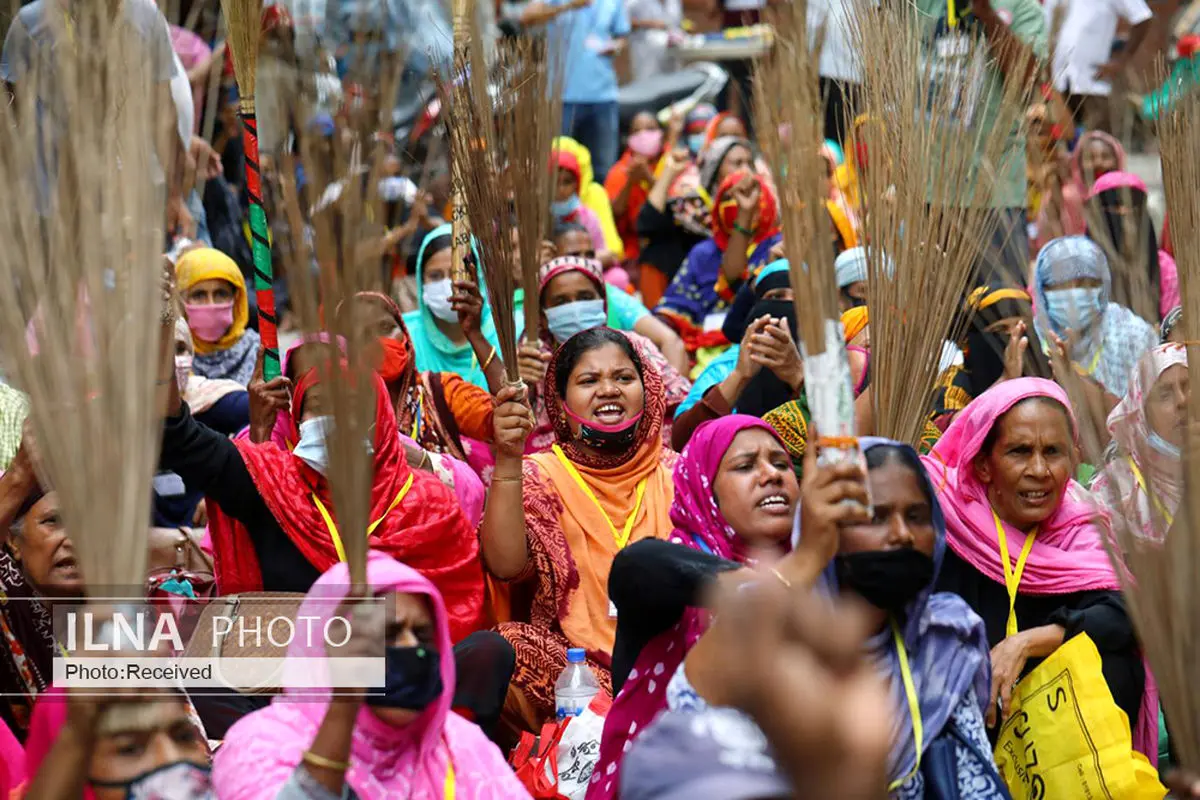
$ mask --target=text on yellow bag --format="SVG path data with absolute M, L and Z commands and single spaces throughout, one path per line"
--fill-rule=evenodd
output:
M 996 766 L 1015 800 L 1034 800 L 1064 798 L 1105 798 L 1109 800 L 1161 800 L 1167 794 L 1154 769 L 1144 756 L 1132 750 L 1132 736 L 1128 716 L 1117 706 L 1103 677 L 1099 652 L 1085 633 L 1070 639 L 1017 684 L 1014 690 L 1010 714 L 999 734 L 995 751 Z

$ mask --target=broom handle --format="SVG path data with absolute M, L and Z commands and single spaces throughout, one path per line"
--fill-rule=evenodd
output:
M 452 210 L 452 226 L 451 271 L 453 280 L 458 281 L 475 279 L 468 274 L 464 264 L 465 255 L 470 251 L 470 229 L 465 202 L 462 193 L 463 180 L 462 167 L 463 154 L 457 154 L 451 149 Z M 471 34 L 470 27 L 471 17 L 474 10 L 472 0 L 453 0 L 452 34 L 454 51 L 458 52 L 460 48 L 465 48 Z M 469 81 L 468 76 L 464 74 L 456 77 L 464 82 Z M 475 68 L 474 64 L 468 68 Z
M 243 125 L 244 156 L 247 187 L 250 202 L 249 217 L 260 335 L 265 351 L 263 370 L 264 380 L 269 381 L 279 376 L 281 372 L 273 281 L 273 273 L 266 216 L 263 206 L 256 114 L 254 99 L 243 97 L 240 102 L 241 117 Z

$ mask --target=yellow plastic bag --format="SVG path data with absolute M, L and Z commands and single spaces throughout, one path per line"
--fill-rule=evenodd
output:
M 1133 750 L 1129 718 L 1115 703 L 1102 674 L 1100 654 L 1087 634 L 1080 634 L 1059 648 L 1015 686 L 1011 711 L 998 736 L 995 757 L 999 771 L 1015 800 L 1056 800 L 1060 798 L 1091 798 L 1111 800 L 1162 800 L 1167 792 L 1147 758 Z

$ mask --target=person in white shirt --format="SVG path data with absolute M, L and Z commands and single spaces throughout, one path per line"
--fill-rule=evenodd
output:
M 862 68 L 856 40 L 857 34 L 853 17 L 856 6 L 855 0 L 810 0 L 807 11 L 810 46 L 815 46 L 818 30 L 824 27 L 824 37 L 818 65 L 821 94 L 825 102 L 824 137 L 841 144 L 846 140 L 848 121 L 856 116 L 857 99 L 862 78 Z
M 1067 96 L 1068 105 L 1076 116 L 1090 129 L 1111 130 L 1108 110 L 1111 87 L 1110 81 L 1120 75 L 1141 46 L 1150 28 L 1153 13 L 1144 0 L 1045 0 L 1046 27 L 1051 28 L 1057 7 L 1065 4 L 1065 11 L 1053 65 L 1056 87 Z M 1125 45 L 1115 57 L 1112 48 L 1119 20 L 1124 20 L 1133 27 Z

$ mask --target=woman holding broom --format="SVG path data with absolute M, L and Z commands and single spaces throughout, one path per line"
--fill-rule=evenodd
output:
M 1073 479 L 1077 455 L 1077 425 L 1066 394 L 1056 383 L 1038 378 L 1021 378 L 1002 382 L 982 394 L 959 414 L 925 461 L 946 517 L 948 550 L 937 588 L 959 595 L 983 618 L 991 651 L 992 677 L 986 712 L 990 728 L 1008 718 L 1014 685 L 1031 669 L 1076 635 L 1087 634 L 1100 652 L 1104 677 L 1117 705 L 1126 713 L 1133 729 L 1133 746 L 1153 762 L 1157 757 L 1157 694 L 1147 679 L 1133 625 L 1122 598 L 1119 581 L 1103 545 L 1110 521 Z
M 543 452 L 550 449 L 555 439 L 555 431 L 547 410 L 548 403 L 537 390 L 544 380 L 548 364 L 554 351 L 573 335 L 587 329 L 604 326 L 608 309 L 604 280 L 598 261 L 572 256 L 554 258 L 542 266 L 539 274 L 541 321 L 541 340 L 535 345 L 526 344 L 521 347 L 520 362 L 522 379 L 533 388 L 533 404 L 537 418 L 537 424 L 527 443 L 527 453 Z M 673 418 L 674 410 L 687 395 L 692 383 L 673 367 L 649 339 L 632 331 L 621 331 L 635 346 L 644 363 L 649 364 L 662 377 L 666 399 L 666 422 Z
M 672 529 L 668 513 L 674 494 L 671 471 L 677 455 L 663 446 L 661 433 L 665 404 L 662 378 L 643 360 L 629 339 L 612 329 L 596 327 L 574 335 L 559 348 L 550 363 L 541 391 L 558 440 L 551 451 L 522 458 L 534 419 L 519 390 L 507 387 L 499 394 L 495 417 L 497 460 L 480 533 L 485 568 L 498 580 L 512 584 L 512 597 L 532 596 L 525 608 L 514 603 L 514 622 L 502 623 L 498 629 L 517 651 L 516 667 L 506 708 L 509 721 L 523 729 L 535 730 L 554 714 L 554 681 L 566 664 L 567 648 L 579 647 L 588 650 L 589 664 L 605 691 L 611 691 L 609 667 L 616 626 L 606 588 L 614 555 L 632 541 L 666 538 Z

